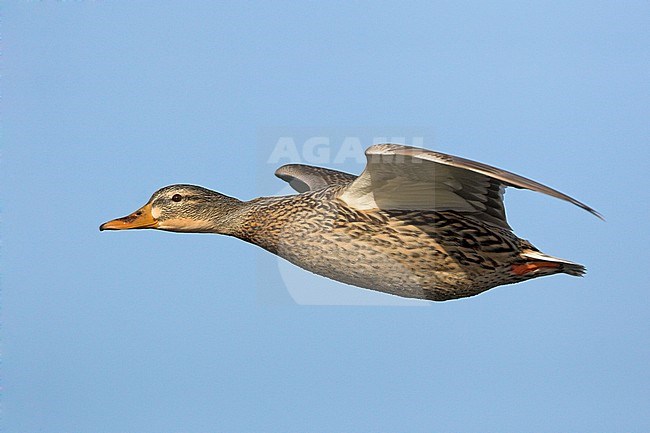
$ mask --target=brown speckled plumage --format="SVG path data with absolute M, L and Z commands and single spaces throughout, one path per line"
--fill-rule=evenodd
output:
M 493 287 L 561 272 L 581 276 L 585 269 L 580 265 L 541 253 L 528 242 L 517 237 L 506 223 L 500 194 L 504 184 L 522 187 L 520 178 L 511 178 L 514 183 L 494 182 L 481 186 L 484 175 L 476 175 L 464 183 L 465 191 L 484 191 L 486 203 L 495 202 L 486 210 L 478 204 L 477 211 L 455 210 L 454 206 L 465 205 L 466 198 L 457 198 L 459 189 L 449 179 L 460 177 L 453 172 L 446 182 L 453 186 L 455 195 L 442 196 L 449 204 L 440 209 L 363 208 L 370 200 L 355 190 L 363 179 L 349 174 L 308 166 L 285 166 L 278 170 L 277 175 L 305 193 L 281 197 L 264 197 L 244 202 L 198 187 L 179 185 L 164 188 L 156 193 L 146 206 L 156 210 L 158 228 L 163 230 L 212 232 L 232 235 L 259 246 L 311 272 L 349 284 L 405 297 L 440 301 L 476 295 Z M 131 225 L 125 228 L 111 221 L 103 225 L 101 229 L 139 228 Z M 372 196 L 376 202 L 387 203 L 392 198 L 378 193 Z M 184 207 L 175 207 L 172 197 L 186 202 Z M 189 221 L 192 227 L 188 230 L 177 221 Z M 384 176 L 390 183 L 396 177 Z M 498 171 L 504 178 L 509 172 Z M 362 198 L 349 198 L 353 193 Z M 401 146 L 393 149 L 414 149 Z M 443 162 L 453 165 L 454 159 Z
M 342 187 L 336 187 L 292 196 L 255 199 L 245 204 L 245 210 L 234 235 L 259 246 L 311 272 L 349 284 L 405 297 L 426 299 L 439 301 L 475 295 L 498 285 L 513 283 L 549 273 L 546 268 L 537 273 L 518 276 L 510 273 L 510 265 L 522 261 L 520 251 L 535 250 L 527 241 L 519 239 L 510 231 L 491 227 L 453 212 L 417 211 L 355 211 L 335 197 Z

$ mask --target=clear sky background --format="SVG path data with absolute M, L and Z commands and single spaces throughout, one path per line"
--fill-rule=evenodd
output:
M 650 286 L 648 282 L 650 127 L 650 9 L 648 2 L 332 2 L 231 2 L 22 1 L 2 4 L 2 156 L 0 174 L 2 194 L 2 431 L 19 433 L 388 432 L 650 432 Z M 244 199 L 279 193 L 284 186 L 272 171 L 288 160 L 269 161 L 280 137 L 293 137 L 303 163 L 307 138 L 328 137 L 331 154 L 322 165 L 359 173 L 364 166 L 351 158 L 333 161 L 345 137 L 357 137 L 366 148 L 377 137 L 404 137 L 408 145 L 422 138 L 424 146 L 500 166 L 551 185 L 590 204 L 606 216 L 606 223 L 571 205 L 530 192 L 511 191 L 506 195 L 510 221 L 516 232 L 546 252 L 587 265 L 587 277 L 554 276 L 494 289 L 477 297 L 444 303 L 410 302 L 330 282 L 282 264 L 270 254 L 233 238 L 145 231 L 99 233 L 98 224 L 137 209 L 159 187 L 173 183 L 195 183 Z

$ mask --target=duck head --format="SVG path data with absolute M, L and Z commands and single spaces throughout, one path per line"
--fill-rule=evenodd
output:
M 129 215 L 106 222 L 99 227 L 100 231 L 106 230 L 155 229 L 178 232 L 211 233 L 223 233 L 232 213 L 242 202 L 236 199 L 199 186 L 178 184 L 165 187 L 155 192 L 146 204 L 139 209 Z

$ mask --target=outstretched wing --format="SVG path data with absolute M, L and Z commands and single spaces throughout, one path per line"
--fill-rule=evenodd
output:
M 572 203 L 603 219 L 598 212 L 581 202 L 552 188 L 513 173 L 481 163 L 458 157 L 424 149 L 394 144 L 378 144 L 366 149 L 367 164 L 365 169 L 359 177 L 340 193 L 339 197 L 351 207 L 361 210 L 375 209 L 436 210 L 452 210 L 469 214 L 478 219 L 503 228 L 510 229 L 506 219 L 503 197 L 505 187 L 510 186 L 540 192 Z
M 281 167 L 276 170 L 275 175 L 289 183 L 291 187 L 299 193 L 321 189 L 331 185 L 347 184 L 355 180 L 358 177 L 344 172 L 318 167 L 299 164 L 289 164 Z

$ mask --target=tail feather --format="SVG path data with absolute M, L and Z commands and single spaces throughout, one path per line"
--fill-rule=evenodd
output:
M 553 264 L 557 268 L 559 272 L 565 273 L 574 276 L 582 276 L 586 273 L 586 269 L 583 265 L 563 259 L 551 256 L 538 251 L 529 250 L 522 253 L 522 257 L 536 261 L 546 263 L 549 265 Z

